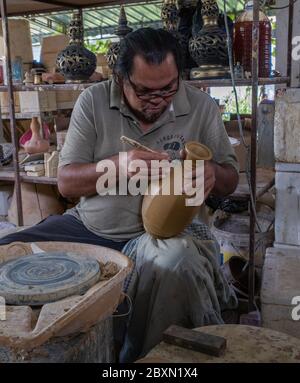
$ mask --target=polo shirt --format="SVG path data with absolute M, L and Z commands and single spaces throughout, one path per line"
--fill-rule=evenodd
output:
M 208 146 L 212 151 L 214 161 L 220 164 L 231 164 L 238 172 L 238 163 L 224 126 L 218 106 L 209 95 L 183 81 L 179 82 L 179 89 L 173 99 L 171 104 L 146 132 L 140 128 L 139 122 L 124 101 L 122 93 L 117 83 L 113 80 L 108 80 L 91 86 L 81 93 L 74 107 L 64 145 L 60 153 L 59 167 L 74 163 L 94 163 L 133 148 L 119 141 L 122 135 L 129 137 L 155 150 L 168 152 L 171 159 L 178 159 L 180 151 L 188 141 L 197 141 Z M 144 233 L 141 210 L 143 196 L 121 195 L 111 195 L 101 196 L 96 194 L 88 197 L 82 197 L 76 207 L 65 213 L 77 216 L 90 231 L 102 237 L 117 241 L 125 241 Z

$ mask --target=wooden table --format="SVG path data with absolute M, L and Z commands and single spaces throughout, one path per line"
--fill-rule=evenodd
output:
M 205 363 L 300 363 L 300 339 L 290 336 L 286 334 L 265 328 L 241 325 L 231 325 L 219 325 L 205 326 L 194 330 L 205 333 L 220 336 L 226 338 L 227 342 L 227 346 L 224 355 L 219 357 L 209 355 L 199 352 L 168 344 L 162 342 L 151 350 L 146 357 L 138 361 L 142 363 Z

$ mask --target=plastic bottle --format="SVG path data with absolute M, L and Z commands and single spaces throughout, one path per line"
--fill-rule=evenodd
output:
M 246 4 L 244 12 L 237 18 L 234 28 L 234 40 L 233 47 L 235 63 L 239 62 L 242 65 L 245 72 L 252 72 L 252 36 L 253 14 L 253 1 L 250 1 Z M 267 16 L 261 11 L 259 13 L 259 68 L 258 75 L 265 78 L 270 76 L 271 68 L 271 23 Z

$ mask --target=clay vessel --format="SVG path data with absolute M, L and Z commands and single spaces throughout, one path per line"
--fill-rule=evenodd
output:
M 33 117 L 31 123 L 30 127 L 32 134 L 31 139 L 24 144 L 24 148 L 26 152 L 26 153 L 30 154 L 41 153 L 47 152 L 49 149 L 49 143 L 47 140 L 43 139 L 40 133 L 40 125 L 37 117 Z
M 172 168 L 170 174 L 167 179 L 160 181 L 153 181 L 156 183 L 151 191 L 152 195 L 145 195 L 143 200 L 142 209 L 142 217 L 145 230 L 155 238 L 169 238 L 178 235 L 184 230 L 187 225 L 191 223 L 194 217 L 199 210 L 201 205 L 195 206 L 186 206 L 186 199 L 191 197 L 184 194 L 180 195 L 176 195 L 174 192 L 174 171 Z M 185 146 L 187 160 L 193 160 L 193 166 L 195 166 L 195 160 L 208 160 L 212 159 L 212 154 L 209 148 L 197 142 L 192 141 L 187 143 Z M 163 182 L 170 182 L 170 195 L 162 195 Z

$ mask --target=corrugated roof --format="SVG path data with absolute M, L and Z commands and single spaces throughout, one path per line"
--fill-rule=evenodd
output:
M 84 19 L 85 37 L 91 39 L 96 36 L 104 36 L 109 37 L 114 35 L 114 31 L 117 26 L 118 22 L 120 6 L 116 5 L 113 6 L 105 6 L 94 8 L 84 10 L 83 15 Z M 27 16 L 31 22 L 31 27 L 33 43 L 39 43 L 42 37 L 56 33 L 66 33 L 68 25 L 72 16 L 72 12 L 68 11 L 52 12 L 46 15 L 42 14 Z M 149 1 L 131 4 L 127 4 L 125 7 L 128 23 L 134 30 L 144 26 L 161 27 L 161 12 L 162 0 Z M 228 8 L 228 12 L 235 13 L 243 9 L 243 0 L 227 0 Z M 223 0 L 218 0 L 221 11 L 223 8 Z
M 83 11 L 85 38 L 92 38 L 96 36 L 110 36 L 114 35 L 114 31 L 118 24 L 120 6 L 118 5 L 87 9 Z M 68 11 L 62 12 L 30 16 L 26 16 L 30 19 L 33 41 L 33 43 L 37 43 L 44 36 L 50 35 L 54 33 L 66 33 L 68 25 L 72 16 L 72 12 Z M 162 1 L 153 1 L 151 2 L 142 2 L 138 4 L 127 4 L 125 8 L 128 22 L 129 25 L 134 29 L 144 26 L 149 26 L 158 27 L 162 25 L 160 15 Z

